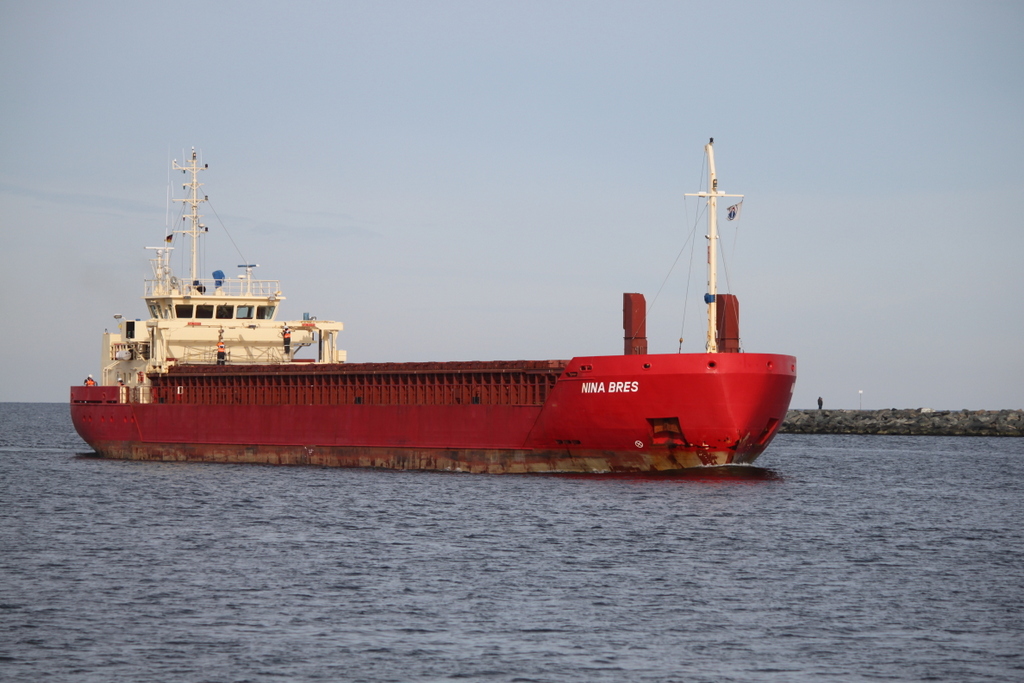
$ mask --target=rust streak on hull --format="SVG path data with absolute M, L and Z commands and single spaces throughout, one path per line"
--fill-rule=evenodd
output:
M 750 464 L 762 449 L 735 459 L 732 452 L 666 450 L 646 453 L 627 454 L 596 450 L 565 451 L 512 449 L 438 449 L 374 447 L 233 445 L 219 444 L 144 444 L 125 442 L 97 443 L 97 455 L 104 458 L 144 461 L 241 464 L 392 469 L 498 474 L 674 472 L 697 467 L 731 464 Z

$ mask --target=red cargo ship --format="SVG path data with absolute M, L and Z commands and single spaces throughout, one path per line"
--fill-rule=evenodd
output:
M 796 359 L 789 355 L 740 353 L 737 299 L 716 292 L 717 198 L 730 196 L 718 190 L 712 142 L 708 143 L 709 189 L 695 195 L 707 199 L 709 220 L 708 331 L 705 353 L 647 354 L 645 301 L 640 294 L 624 294 L 624 355 L 586 356 L 569 360 L 350 364 L 334 344 L 342 324 L 304 316 L 303 320 L 281 321 L 275 316 L 282 297 L 276 282 L 252 279 L 253 264 L 243 264 L 244 274 L 233 281 L 217 270 L 209 281 L 196 277 L 196 243 L 202 233 L 198 173 L 206 168 L 195 157 L 175 169 L 192 174 L 185 229 L 170 233 L 153 260 L 154 279 L 145 281 L 149 320 L 121 321 L 119 333 L 104 335 L 101 378 L 93 385 L 71 387 L 71 416 L 78 433 L 102 457 L 123 459 L 364 467 L 498 473 L 615 472 L 669 472 L 694 467 L 752 463 L 767 446 L 785 418 L 796 379 Z M 169 263 L 176 233 L 191 239 L 192 271 L 185 281 L 173 276 Z M 295 351 L 316 344 L 316 361 L 296 361 Z

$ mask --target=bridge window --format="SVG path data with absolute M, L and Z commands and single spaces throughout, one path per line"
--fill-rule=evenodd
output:
M 257 306 L 257 318 L 259 319 L 268 320 L 273 319 L 275 308 L 275 306 Z
M 214 314 L 214 306 L 211 304 L 201 304 L 196 306 L 196 313 L 195 317 L 199 319 L 212 319 Z
M 175 318 L 193 318 L 193 306 L 189 304 L 178 304 L 174 306 L 175 312 Z
M 253 319 L 253 305 L 239 305 L 236 309 L 236 319 Z
M 233 305 L 217 305 L 216 310 L 216 319 L 231 319 L 233 316 Z

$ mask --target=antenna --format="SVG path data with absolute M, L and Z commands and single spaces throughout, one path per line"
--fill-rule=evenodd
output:
M 171 172 L 171 167 L 170 163 L 167 167 L 167 179 L 166 198 L 165 221 L 165 234 L 170 230 L 170 221 L 171 189 L 171 180 L 170 176 Z M 168 156 L 171 156 L 171 151 L 169 146 L 168 149 Z
M 257 264 L 239 264 L 237 267 L 246 269 L 244 275 L 239 275 L 239 277 L 245 281 L 245 292 L 247 295 L 251 294 L 252 274 L 252 269 L 260 266 Z

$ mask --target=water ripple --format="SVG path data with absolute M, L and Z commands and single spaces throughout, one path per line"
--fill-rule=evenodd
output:
M 66 405 L 1 404 L 0 414 L 0 678 L 11 681 L 112 682 L 148 680 L 225 681 L 727 681 L 878 680 L 1014 681 L 1024 679 L 1024 509 L 1024 439 L 782 435 L 755 467 L 703 470 L 679 476 L 480 476 L 428 473 L 121 462 L 75 457 L 86 450 L 70 427 Z

